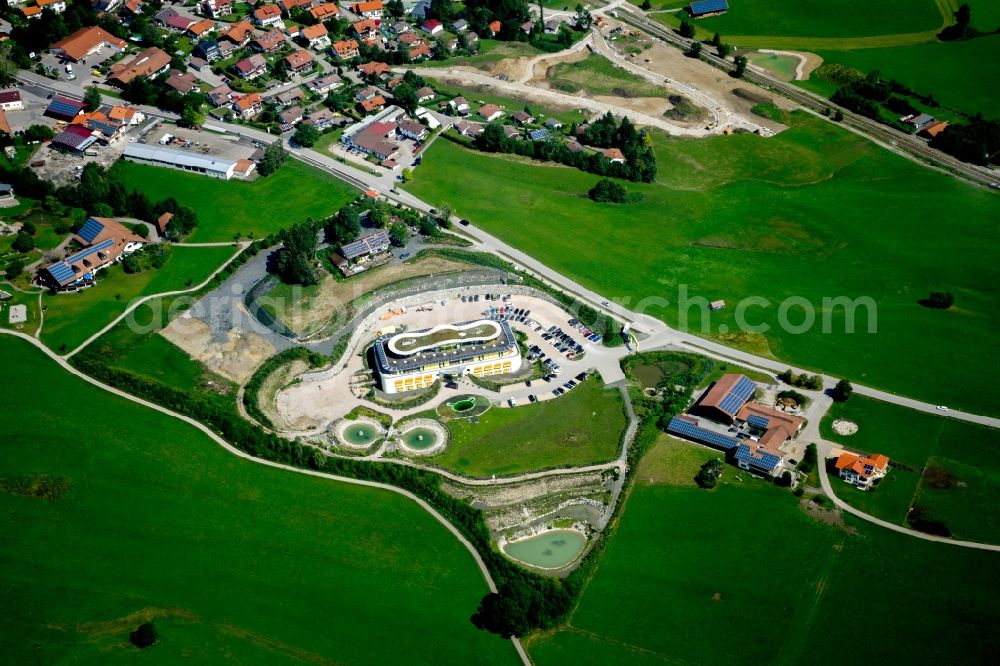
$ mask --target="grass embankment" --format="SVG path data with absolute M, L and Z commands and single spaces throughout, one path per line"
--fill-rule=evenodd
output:
M 835 403 L 821 424 L 824 439 L 841 443 L 854 450 L 887 455 L 893 461 L 915 469 L 893 469 L 874 491 L 862 492 L 833 480 L 835 491 L 841 499 L 867 512 L 898 524 L 904 524 L 909 506 L 918 505 L 930 519 L 942 521 L 957 538 L 1000 543 L 1000 510 L 994 498 L 1000 495 L 1000 431 L 994 429 L 936 415 L 919 412 L 855 395 L 846 403 Z M 849 436 L 836 435 L 831 426 L 838 418 L 858 424 L 858 432 Z
M 560 63 L 554 66 L 549 82 L 557 89 L 565 92 L 574 93 L 583 90 L 592 95 L 603 95 L 623 97 L 666 97 L 666 89 L 655 85 L 643 78 L 616 66 L 604 56 L 592 54 L 585 59 L 575 62 Z
M 795 113 L 790 129 L 768 139 L 745 135 L 687 141 L 653 136 L 660 171 L 655 184 L 628 184 L 644 200 L 612 207 L 595 204 L 583 196 L 599 178 L 565 167 L 519 163 L 470 151 L 448 142 L 435 142 L 408 189 L 426 201 L 454 201 L 458 213 L 542 262 L 610 298 L 622 298 L 671 324 L 750 351 L 920 398 L 993 414 L 1000 402 L 1000 386 L 979 369 L 984 355 L 996 349 L 995 331 L 1000 325 L 993 286 L 1000 282 L 998 229 L 982 222 L 995 216 L 996 196 L 915 165 L 825 121 Z M 780 303 L 790 297 L 804 297 L 815 310 L 817 324 L 805 333 L 786 332 L 777 317 Z M 852 334 L 843 307 L 824 307 L 823 299 L 871 297 L 877 305 L 876 333 L 869 333 L 868 308 L 857 307 Z M 747 323 L 769 325 L 767 333 L 741 333 L 735 315 L 737 303 L 750 296 L 767 298 L 767 305 L 748 309 Z M 928 310 L 917 303 L 933 290 L 953 291 L 957 306 L 950 311 Z M 700 307 L 680 308 L 685 289 L 688 297 L 725 300 L 728 306 L 704 319 Z M 796 325 L 804 321 L 801 307 L 790 310 L 788 321 Z
M 744 475 L 742 483 L 733 479 L 737 471 L 727 466 L 721 486 L 712 492 L 693 487 L 687 477 L 696 473 L 700 457 L 688 450 L 685 473 L 678 478 L 660 477 L 658 483 L 643 483 L 643 475 L 650 465 L 644 460 L 618 530 L 569 624 L 563 629 L 529 638 L 525 643 L 533 662 L 540 666 L 568 663 L 718 663 L 741 664 L 818 662 L 842 664 L 843 633 L 830 628 L 847 626 L 857 619 L 859 578 L 865 582 L 865 626 L 878 627 L 879 639 L 867 645 L 872 660 L 924 663 L 988 660 L 1000 644 L 993 627 L 1000 618 L 1000 600 L 992 593 L 1000 564 L 999 555 L 925 542 L 862 523 L 853 524 L 856 534 L 808 516 L 787 491 Z M 648 455 L 661 456 L 661 442 Z M 698 448 L 679 441 L 667 446 Z
M 478 424 L 464 419 L 448 421 L 447 426 L 450 435 L 447 447 L 442 453 L 428 460 L 451 471 L 471 477 L 503 476 L 556 467 L 577 466 L 608 461 L 615 458 L 626 423 L 621 397 L 615 389 L 607 389 L 597 377 L 587 380 L 565 395 L 555 399 L 509 408 L 493 408 L 478 418 Z
M 542 52 L 525 42 L 509 42 L 487 39 L 480 39 L 477 55 L 471 56 L 464 56 L 442 60 L 427 60 L 413 67 L 414 69 L 442 67 L 469 66 L 480 69 L 489 70 L 501 60 L 518 57 L 530 57 L 538 55 Z
M 97 285 L 77 293 L 46 295 L 42 299 L 46 309 L 41 339 L 50 348 L 63 352 L 72 350 L 121 314 L 133 300 L 145 295 L 185 289 L 201 283 L 219 266 L 239 250 L 229 245 L 216 247 L 193 247 L 173 246 L 165 264 L 160 269 L 148 268 L 136 274 L 126 274 L 119 263 L 97 272 Z
M 476 113 L 482 105 L 490 103 L 498 105 L 503 109 L 504 115 L 497 122 L 504 122 L 510 114 L 528 108 L 539 122 L 550 117 L 554 117 L 567 126 L 589 120 L 591 112 L 580 109 L 551 105 L 545 105 L 535 102 L 527 103 L 522 99 L 500 95 L 493 92 L 496 88 L 477 85 L 461 86 L 450 81 L 444 83 L 439 80 L 428 77 L 428 83 L 441 95 L 449 99 L 459 95 L 465 97 L 472 109 L 468 121 L 485 124 L 485 119 Z M 444 141 L 435 141 L 434 145 L 452 142 Z M 423 168 L 421 165 L 415 172 Z
M 252 182 L 219 180 L 166 168 L 161 168 L 124 161 L 117 162 L 114 167 L 122 176 L 124 180 L 156 201 L 172 196 L 180 203 L 197 211 L 199 223 L 187 242 L 221 242 L 233 240 L 236 236 L 261 238 L 309 218 L 318 219 L 327 217 L 360 194 L 358 190 L 331 175 L 290 158 L 283 167 L 270 176 Z
M 416 503 L 395 494 L 268 468 L 236 458 L 187 425 L 108 394 L 73 378 L 22 341 L 0 337 L 0 352 L 8 378 L 19 387 L 5 397 L 10 413 L 0 424 L 0 514 L 6 529 L 0 549 L 0 583 L 5 626 L 0 645 L 9 662 L 104 662 L 138 658 L 127 642 L 127 634 L 146 618 L 155 620 L 161 641 L 144 656 L 169 664 L 200 653 L 210 660 L 279 663 L 433 663 L 516 662 L 511 645 L 473 627 L 468 618 L 487 588 L 469 553 Z M 73 410 L 52 410 L 52 396 L 73 396 Z M 49 500 L 23 494 L 33 487 Z

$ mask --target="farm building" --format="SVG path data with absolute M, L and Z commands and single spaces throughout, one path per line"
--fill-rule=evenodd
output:
M 44 275 L 56 290 L 72 290 L 93 282 L 96 272 L 140 248 L 145 241 L 117 221 L 109 218 L 89 217 L 74 236 L 74 240 L 85 248 L 48 266 L 44 271 Z
M 164 166 L 203 174 L 211 177 L 229 180 L 234 174 L 236 162 L 231 160 L 223 160 L 203 155 L 161 147 L 155 147 L 139 143 L 127 145 L 123 155 L 127 160 L 158 166 Z
M 729 9 L 728 0 L 697 0 L 688 5 L 687 10 L 690 16 L 697 18 L 718 15 L 724 13 Z

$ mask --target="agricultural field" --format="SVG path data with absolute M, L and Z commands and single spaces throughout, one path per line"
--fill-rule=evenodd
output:
M 290 158 L 285 165 L 271 176 L 251 182 L 218 180 L 166 168 L 161 168 L 120 160 L 113 167 L 125 182 L 142 191 L 155 201 L 171 196 L 197 212 L 199 224 L 193 233 L 185 240 L 189 242 L 223 242 L 247 236 L 261 238 L 309 218 L 321 219 L 331 215 L 360 194 L 357 189 L 330 175 Z
M 52 349 L 62 352 L 70 351 L 119 316 L 134 299 L 150 294 L 185 289 L 201 283 L 217 268 L 238 250 L 231 246 L 207 247 L 193 247 L 173 246 L 169 257 L 161 269 L 148 268 L 136 274 L 126 274 L 119 263 L 99 271 L 96 285 L 80 292 L 43 296 L 43 304 L 46 308 L 41 340 Z
M 1000 543 L 1000 510 L 993 499 L 1000 491 L 1000 430 L 921 412 L 854 395 L 848 403 L 835 403 L 821 423 L 823 437 L 855 450 L 871 453 L 881 453 L 918 471 L 903 469 L 891 471 L 875 491 L 858 491 L 831 479 L 838 497 L 862 510 L 903 525 L 910 504 L 918 505 L 932 518 L 943 522 L 957 538 Z M 848 436 L 836 434 L 831 426 L 838 418 L 858 424 L 858 432 Z
M 553 87 L 563 92 L 576 93 L 582 90 L 591 95 L 600 95 L 626 97 L 665 97 L 666 91 L 664 87 L 655 85 L 643 78 L 616 66 L 604 56 L 592 54 L 584 60 L 573 62 L 566 62 L 555 65 L 548 80 Z
M 898 80 L 921 94 L 931 94 L 944 106 L 974 114 L 978 111 L 991 118 L 1000 118 L 1000 86 L 971 84 L 968 77 L 956 76 L 955 72 L 974 71 L 980 81 L 1000 81 L 1000 59 L 994 57 L 1000 47 L 1000 35 L 995 34 L 967 41 L 949 42 L 935 41 L 917 45 L 858 50 L 816 51 L 826 62 L 848 65 L 866 73 L 878 69 L 884 77 Z M 803 83 L 808 88 L 814 87 Z
M 428 459 L 433 464 L 466 476 L 474 477 L 503 476 L 549 468 L 585 465 L 613 460 L 618 453 L 621 436 L 626 426 L 621 397 L 615 389 L 606 389 L 599 378 L 591 378 L 559 398 L 512 408 L 493 408 L 478 418 L 478 424 L 462 418 L 447 422 L 449 440 L 444 452 Z
M 512 645 L 474 627 L 468 619 L 487 588 L 472 558 L 455 537 L 414 502 L 396 494 L 268 468 L 232 456 L 190 426 L 83 384 L 23 342 L 0 336 L 0 359 L 19 391 L 9 392 L 5 405 L 14 416 L 0 422 L 0 513 L 5 526 L 0 573 L 6 630 L 0 638 L 0 647 L 12 663 L 115 662 L 140 658 L 128 644 L 127 634 L 144 620 L 154 620 L 161 640 L 143 657 L 156 663 L 175 663 L 192 655 L 245 663 L 519 663 Z M 74 410 L 51 410 L 51 395 L 74 395 Z M 87 414 L 87 437 L 81 437 L 79 415 Z
M 431 146 L 408 189 L 426 201 L 454 201 L 458 214 L 583 285 L 680 328 L 743 349 L 919 398 L 985 413 L 996 413 L 1000 388 L 981 368 L 982 357 L 998 350 L 995 331 L 1000 322 L 994 286 L 1000 282 L 997 253 L 1000 230 L 982 222 L 995 216 L 997 196 L 917 166 L 825 121 L 794 112 L 791 128 L 769 139 L 746 135 L 693 140 L 670 139 L 654 132 L 659 174 L 654 184 L 625 183 L 642 201 L 618 206 L 591 202 L 585 195 L 599 177 L 566 167 L 513 162 L 440 141 Z M 817 318 L 805 334 L 779 326 L 778 305 L 788 298 L 806 299 Z M 741 331 L 734 315 L 737 303 L 750 296 L 766 299 L 766 306 L 749 308 L 747 322 L 769 326 L 765 332 Z M 924 309 L 917 302 L 935 289 L 954 292 L 957 307 L 947 311 Z M 823 299 L 870 297 L 878 307 L 871 322 L 869 307 L 855 307 L 853 333 L 843 307 Z M 690 298 L 724 299 L 728 307 L 708 315 L 699 306 L 679 307 Z M 788 322 L 799 326 L 806 316 L 798 305 L 788 313 Z M 920 359 L 920 372 L 913 372 L 913 359 Z
M 843 628 L 858 618 L 857 581 L 864 574 L 867 596 L 864 607 L 865 626 L 878 627 L 880 640 L 868 645 L 870 659 L 919 663 L 988 658 L 1000 645 L 992 626 L 1000 619 L 1000 602 L 992 593 L 992 581 L 1000 571 L 1000 555 L 929 543 L 860 523 L 842 524 L 824 509 L 807 514 L 786 490 L 746 477 L 736 481 L 737 470 L 726 468 L 720 487 L 710 492 L 666 477 L 653 484 L 640 480 L 648 464 L 645 459 L 617 530 L 574 615 L 566 627 L 530 637 L 525 644 L 535 664 L 664 663 L 799 663 L 806 659 L 820 663 L 842 664 Z M 661 456 L 660 441 L 651 454 Z M 733 626 L 745 626 L 747 631 L 732 631 Z M 689 473 L 698 461 L 687 462 Z

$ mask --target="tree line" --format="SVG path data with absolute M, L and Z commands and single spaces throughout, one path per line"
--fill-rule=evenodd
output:
M 168 212 L 173 215 L 166 229 L 166 237 L 170 240 L 178 240 L 193 231 L 198 222 L 194 209 L 182 205 L 172 197 L 154 202 L 145 193 L 128 187 L 114 169 L 107 169 L 96 163 L 89 163 L 84 167 L 78 184 L 56 187 L 50 182 L 39 178 L 35 172 L 25 167 L 13 169 L 5 166 L 0 167 L 0 178 L 14 186 L 16 192 L 28 198 L 44 201 L 52 199 L 65 206 L 83 209 L 87 214 L 102 217 L 128 216 L 153 223 L 163 214 Z
M 610 112 L 579 131 L 575 124 L 569 133 L 578 137 L 581 142 L 597 148 L 619 148 L 626 162 L 614 162 L 598 152 L 580 150 L 576 152 L 570 150 L 565 142 L 557 140 L 532 141 L 508 138 L 499 122 L 488 124 L 474 142 L 476 148 L 485 152 L 512 153 L 543 161 L 553 161 L 599 175 L 639 182 L 653 182 L 657 172 L 655 153 L 648 144 L 648 136 L 643 132 L 636 131 L 634 125 L 625 117 L 619 125 Z

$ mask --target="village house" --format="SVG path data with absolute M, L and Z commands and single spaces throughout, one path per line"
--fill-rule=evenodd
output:
M 368 42 L 373 42 L 378 39 L 379 34 L 378 25 L 374 20 L 361 20 L 352 24 L 352 33 L 360 40 Z
M 249 21 L 241 20 L 220 35 L 219 39 L 228 41 L 237 47 L 241 48 L 247 45 L 252 37 L 254 27 Z
M 209 102 L 216 107 L 226 106 L 232 101 L 233 93 L 232 89 L 227 84 L 223 84 L 209 91 L 206 96 Z
M 432 99 L 436 96 L 434 90 L 429 87 L 425 86 L 418 89 L 415 94 L 417 99 L 418 103 L 422 103 L 428 101 Z
M 231 15 L 233 11 L 233 0 L 204 0 L 201 5 L 201 9 L 202 13 L 213 19 L 217 19 L 226 16 Z
M 203 40 L 195 44 L 191 54 L 196 57 L 200 57 L 210 63 L 223 58 L 219 43 L 214 40 Z
M 358 42 L 352 39 L 350 40 L 339 41 L 333 44 L 332 48 L 338 58 L 348 60 L 359 56 L 359 46 Z
M 452 111 L 461 115 L 467 115 L 470 111 L 470 107 L 467 100 L 464 97 L 460 96 L 449 101 L 447 104 Z
M 323 108 L 310 112 L 305 122 L 311 124 L 318 130 L 322 132 L 336 124 L 338 120 L 341 116 L 329 109 Z
M 255 54 L 251 56 L 235 63 L 232 67 L 235 74 L 240 78 L 249 81 L 257 78 L 265 74 L 267 70 L 267 61 L 261 54 Z
M 63 55 L 67 58 L 76 62 L 82 61 L 92 54 L 100 52 L 105 48 L 118 53 L 124 51 L 127 45 L 126 41 L 111 34 L 99 27 L 89 27 L 80 29 L 63 39 L 51 45 L 52 52 L 57 55 Z
M 367 19 L 381 19 L 383 12 L 383 4 L 382 0 L 373 0 L 362 2 L 356 2 L 351 5 L 350 9 L 352 13 Z
M 17 111 L 24 110 L 24 105 L 22 100 L 20 91 L 15 89 L 0 90 L 0 110 L 7 111 Z
M 340 86 L 342 82 L 341 76 L 335 74 L 331 74 L 316 78 L 306 83 L 306 86 L 309 91 L 321 96 L 325 96 L 334 89 Z
M 485 104 L 479 109 L 478 114 L 488 122 L 491 122 L 501 117 L 503 113 L 499 106 L 492 104 Z
M 624 164 L 626 162 L 624 155 L 620 149 L 612 147 L 613 148 L 607 148 L 602 155 L 612 163 Z
M 413 60 L 420 60 L 431 57 L 432 52 L 428 44 L 422 42 L 417 44 L 409 49 L 409 57 Z
M 362 113 L 367 114 L 381 110 L 385 105 L 385 100 L 381 95 L 377 95 L 374 97 L 360 101 L 357 106 Z
M 419 122 L 405 117 L 398 125 L 397 132 L 402 136 L 417 141 L 423 141 L 428 136 L 428 128 Z
M 432 36 L 436 36 L 444 32 L 443 24 L 438 19 L 430 19 L 425 21 L 421 25 L 421 30 Z
M 302 28 L 299 34 L 302 42 L 310 48 L 318 51 L 329 47 L 332 44 L 327 29 L 322 23 Z
M 253 38 L 250 43 L 250 47 L 254 50 L 261 53 L 272 53 L 284 46 L 287 40 L 284 34 L 278 30 L 271 30 L 258 35 Z
M 252 18 L 253 22 L 262 28 L 267 28 L 273 26 L 282 26 L 282 13 L 280 8 L 275 4 L 266 4 L 252 11 Z
M 108 82 L 123 88 L 136 78 L 142 76 L 149 78 L 154 78 L 170 70 L 171 55 L 156 47 L 151 47 L 143 51 L 127 62 L 123 63 L 117 63 L 111 67 Z
M 285 17 L 290 18 L 293 11 L 297 10 L 306 11 L 310 10 L 315 5 L 314 0 L 279 0 L 278 3 Z
M 291 71 L 300 74 L 304 73 L 312 69 L 314 62 L 314 58 L 308 51 L 302 50 L 298 50 L 284 57 Z
M 213 21 L 208 19 L 203 19 L 192 24 L 187 28 L 186 33 L 192 37 L 198 38 L 214 29 L 215 25 Z
M 165 85 L 183 95 L 193 90 L 198 90 L 200 82 L 198 78 L 191 72 L 181 72 L 177 70 L 171 70 L 165 81 Z
M 868 456 L 863 456 L 848 452 L 843 452 L 836 461 L 835 466 L 842 480 L 862 490 L 868 490 L 879 480 L 886 476 L 888 469 L 889 458 L 880 454 Z
M 111 108 L 107 115 L 111 119 L 115 120 L 126 125 L 133 126 L 140 125 L 145 119 L 145 115 L 139 110 L 133 107 L 121 106 L 116 105 Z
M 335 3 L 324 3 L 314 7 L 309 10 L 310 15 L 318 22 L 324 22 L 337 17 L 339 14 L 339 9 Z
M 232 106 L 233 110 L 240 116 L 245 119 L 254 117 L 260 113 L 263 103 L 263 99 L 259 93 L 252 93 L 243 96 L 233 101 Z
M 373 61 L 358 65 L 357 70 L 362 76 L 371 77 L 376 77 L 384 80 L 390 73 L 390 69 L 387 64 L 382 62 Z

